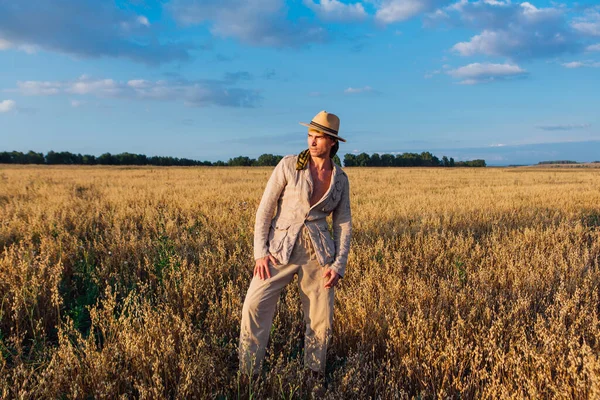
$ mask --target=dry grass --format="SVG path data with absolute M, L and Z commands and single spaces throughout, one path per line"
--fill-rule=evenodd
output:
M 293 284 L 283 293 L 275 320 L 263 376 L 250 386 L 238 385 L 236 351 L 241 305 L 251 277 L 253 220 L 270 168 L 172 168 L 0 167 L 0 398 L 239 398 L 305 398 L 310 396 L 301 361 L 303 329 L 297 289 Z M 328 362 L 328 398 L 598 398 L 600 394 L 600 264 L 600 175 L 596 169 L 516 169 L 348 169 L 355 228 L 347 274 L 336 294 L 335 334 Z

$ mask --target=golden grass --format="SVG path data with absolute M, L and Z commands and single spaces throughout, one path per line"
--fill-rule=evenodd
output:
M 239 398 L 308 398 L 310 394 L 302 364 L 302 318 L 296 286 L 292 285 L 283 292 L 274 324 L 263 376 L 248 386 L 240 385 L 237 375 L 237 343 L 241 306 L 252 272 L 252 231 L 254 215 L 271 168 L 0 167 L 0 398 Z M 336 294 L 334 341 L 328 359 L 327 398 L 600 398 L 600 268 L 600 175 L 596 169 L 521 168 L 505 169 L 349 169 L 354 232 L 347 274 Z

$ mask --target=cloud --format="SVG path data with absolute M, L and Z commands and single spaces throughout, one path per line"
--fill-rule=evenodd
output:
M 16 102 L 13 100 L 2 100 L 4 101 L 0 101 L 0 113 L 8 113 L 8 112 L 16 110 Z
M 574 62 L 563 63 L 562 66 L 571 69 L 586 67 L 591 68 L 600 68 L 600 62 L 588 61 L 572 61 Z
M 167 7 L 179 24 L 186 26 L 204 24 L 209 24 L 212 34 L 222 37 L 232 37 L 250 45 L 276 47 L 297 47 L 308 43 L 325 41 L 326 33 L 322 28 L 303 21 L 299 22 L 290 21 L 287 16 L 284 0 L 174 0 Z
M 97 1 L 63 0 L 58 3 L 53 0 L 37 0 L 35 1 L 0 1 L 0 50 L 11 47 L 30 52 L 40 49 L 87 58 L 109 57 L 124 58 L 148 64 L 159 64 L 172 61 L 184 61 L 189 59 L 191 46 L 177 43 L 164 42 L 159 39 L 158 32 L 151 27 L 147 18 L 118 7 L 112 2 Z
M 435 75 L 441 74 L 443 72 L 440 70 L 434 70 L 434 71 L 426 73 L 424 76 L 425 79 L 431 79 Z
M 149 20 L 144 16 L 138 16 L 137 18 L 137 22 L 141 25 L 148 27 L 150 26 Z
M 340 22 L 358 21 L 366 19 L 368 15 L 361 3 L 347 4 L 341 2 L 337 0 L 321 0 L 317 3 L 312 0 L 304 0 L 304 4 L 309 8 L 313 10 L 319 18 L 325 21 Z
M 12 46 L 12 44 L 6 40 L 1 38 L 0 39 L 0 51 L 2 50 L 6 50 L 11 48 Z
M 348 87 L 348 88 L 344 90 L 344 93 L 348 95 L 363 94 L 370 93 L 374 93 L 376 92 L 373 88 L 369 86 L 364 86 L 366 87 L 358 88 Z
M 583 16 L 575 18 L 571 24 L 574 29 L 580 33 L 587 36 L 600 36 L 600 12 L 598 11 L 600 8 L 595 9 L 591 8 L 586 10 Z
M 82 106 L 86 103 L 84 101 L 76 100 L 71 100 L 71 102 L 70 103 L 73 108 L 77 108 Z
M 73 81 L 33 81 L 17 82 L 17 88 L 9 91 L 32 96 L 65 95 L 72 95 L 141 100 L 174 101 L 182 101 L 189 106 L 200 107 L 212 105 L 230 107 L 256 107 L 262 99 L 258 91 L 231 87 L 230 82 L 213 80 L 191 81 L 182 79 L 171 81 L 160 80 L 154 81 L 139 79 L 134 79 L 127 81 L 118 81 L 111 79 L 94 79 L 84 75 Z
M 568 131 L 582 129 L 586 129 L 590 127 L 592 125 L 585 123 L 587 124 L 567 124 L 549 125 L 545 125 L 537 126 L 537 128 L 542 130 L 549 131 Z
M 443 13 L 434 15 L 430 18 L 430 22 L 443 22 L 459 27 L 482 29 L 481 33 L 477 34 L 467 41 L 458 43 L 453 46 L 452 50 L 463 56 L 485 55 L 506 57 L 513 60 L 521 60 L 554 56 L 566 53 L 575 53 L 581 51 L 583 47 L 580 36 L 567 22 L 567 11 L 560 6 L 543 8 L 538 8 L 527 2 L 518 4 L 507 1 L 481 1 L 471 2 L 463 0 L 444 9 Z
M 461 79 L 460 84 L 470 85 L 526 76 L 527 72 L 518 66 L 506 63 L 504 64 L 480 63 L 474 63 L 446 72 L 451 76 L 458 79 Z
M 449 0 L 383 0 L 379 2 L 375 16 L 378 21 L 385 24 L 408 20 L 409 19 L 423 13 L 432 11 L 437 8 L 449 3 Z
M 600 52 L 600 43 L 597 43 L 599 44 L 590 45 L 586 47 L 586 51 L 589 52 Z

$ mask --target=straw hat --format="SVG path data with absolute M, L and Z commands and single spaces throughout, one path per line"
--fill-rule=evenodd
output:
M 340 123 L 340 119 L 334 114 L 329 113 L 325 111 L 321 111 L 315 116 L 309 124 L 300 122 L 300 124 L 328 135 L 337 139 L 341 141 L 346 142 L 346 140 L 338 136 L 338 132 Z

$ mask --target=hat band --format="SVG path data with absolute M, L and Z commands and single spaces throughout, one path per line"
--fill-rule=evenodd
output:
M 313 121 L 311 121 L 310 125 L 312 125 L 327 133 L 330 133 L 337 136 L 339 132 L 330 128 L 317 123 Z

